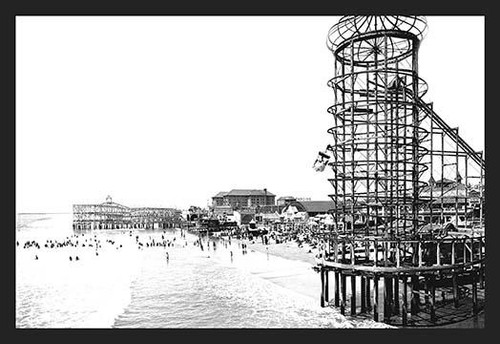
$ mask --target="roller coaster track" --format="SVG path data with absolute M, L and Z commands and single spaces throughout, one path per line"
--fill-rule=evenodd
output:
M 477 152 L 468 145 L 467 142 L 460 137 L 434 110 L 420 98 L 418 96 L 415 100 L 418 105 L 424 110 L 427 115 L 431 116 L 431 117 L 436 125 L 451 138 L 455 140 L 460 148 L 464 151 L 484 170 L 485 168 L 485 160 L 481 156 L 481 154 Z

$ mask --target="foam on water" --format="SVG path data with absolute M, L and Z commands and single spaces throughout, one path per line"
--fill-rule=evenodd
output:
M 98 235 L 102 246 L 96 256 L 94 247 L 74 247 L 44 248 L 45 240 L 50 239 L 60 241 L 73 234 L 71 230 L 63 230 L 71 227 L 63 217 L 57 215 L 55 218 L 33 221 L 29 226 L 18 231 L 16 240 L 20 242 L 16 252 L 16 327 L 45 327 L 72 328 L 81 327 L 92 328 L 111 327 L 115 318 L 130 302 L 130 284 L 137 275 L 141 264 L 141 258 L 130 244 L 125 244 L 118 250 L 112 245 L 105 242 L 106 238 L 116 236 L 116 233 L 103 233 Z M 23 248 L 24 241 L 36 240 L 42 248 Z M 91 235 L 87 233 L 86 237 L 90 239 Z M 84 236 L 78 240 L 84 241 Z M 35 254 L 39 259 L 35 261 Z M 79 260 L 75 261 L 77 255 Z M 69 260 L 70 255 L 73 260 Z
M 126 231 L 92 231 L 79 234 L 79 241 L 96 237 L 102 246 L 97 257 L 93 247 L 69 247 L 49 249 L 43 247 L 46 239 L 62 240 L 74 234 L 71 228 L 71 216 L 32 216 L 19 221 L 17 236 L 19 243 L 16 253 L 16 327 L 55 328 L 89 327 L 94 328 L 218 328 L 329 327 L 333 328 L 356 327 L 385 327 L 370 320 L 362 321 L 346 318 L 335 309 L 319 307 L 319 278 L 308 263 L 288 260 L 258 252 L 243 253 L 236 240 L 227 246 L 219 241 L 216 251 L 204 241 L 204 251 L 193 243 L 198 237 L 188 234 L 182 239 L 177 231 L 133 231 L 132 236 Z M 168 240 L 176 239 L 174 247 L 146 247 L 146 242 L 161 241 L 162 234 Z M 35 239 L 42 247 L 23 249 L 23 243 Z M 142 249 L 137 248 L 136 234 L 144 245 Z M 77 256 L 79 261 L 69 261 L 69 256 Z M 116 241 L 114 245 L 107 243 L 107 238 Z M 165 250 L 170 254 L 167 262 Z M 40 260 L 34 260 L 35 253 Z M 229 251 L 233 251 L 233 260 Z

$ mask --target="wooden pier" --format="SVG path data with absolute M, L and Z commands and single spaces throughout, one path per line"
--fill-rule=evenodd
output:
M 326 130 L 333 138 L 324 151 L 319 153 L 313 167 L 318 171 L 331 167 L 331 175 L 328 179 L 333 189 L 330 196 L 334 204 L 330 212 L 334 220 L 328 233 L 315 235 L 327 247 L 316 267 L 321 276 L 321 306 L 338 306 L 343 314 L 354 316 L 361 314 L 368 315 L 377 321 L 404 326 L 427 326 L 457 321 L 467 314 L 474 315 L 481 311 L 484 301 L 485 238 L 484 234 L 484 193 L 485 163 L 482 152 L 474 150 L 460 137 L 458 128 L 452 128 L 433 110 L 433 103 L 423 99 L 429 87 L 419 75 L 418 51 L 427 31 L 426 18 L 422 16 L 400 15 L 369 16 L 349 15 L 343 17 L 328 31 L 327 44 L 335 59 L 334 77 L 328 82 L 334 93 L 334 104 L 327 109 L 333 117 L 332 126 Z M 330 297 L 330 281 L 334 281 L 334 296 Z
M 321 297 L 320 302 L 323 307 L 332 306 L 339 307 L 342 315 L 371 317 L 376 321 L 398 326 L 437 326 L 461 321 L 477 314 L 484 308 L 484 271 L 485 263 L 484 236 L 447 238 L 439 240 L 388 240 L 381 238 L 333 238 L 331 248 L 322 259 L 318 259 L 316 268 L 321 277 Z M 333 289 L 333 298 L 329 295 Z M 330 279 L 330 272 L 334 277 Z
M 105 202 L 98 204 L 77 204 L 73 205 L 73 230 L 80 230 L 115 229 L 161 229 L 178 227 L 181 221 L 180 215 L 180 211 L 170 208 L 146 207 L 136 208 L 132 208 L 116 203 L 108 196 Z

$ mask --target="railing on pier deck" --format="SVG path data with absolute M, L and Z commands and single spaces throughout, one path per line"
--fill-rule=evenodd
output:
M 380 238 L 348 238 L 338 237 L 331 239 L 330 244 L 318 259 L 318 263 L 327 266 L 336 266 L 345 268 L 349 265 L 360 270 L 370 271 L 369 267 L 378 268 L 372 271 L 402 271 L 407 269 L 414 270 L 430 270 L 448 267 L 454 268 L 460 265 L 468 265 L 482 263 L 485 257 L 485 236 L 480 236 L 456 238 L 395 240 Z

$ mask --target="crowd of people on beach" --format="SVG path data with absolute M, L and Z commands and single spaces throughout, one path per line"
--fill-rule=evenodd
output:
M 202 232 L 198 232 L 198 238 L 191 243 L 195 246 L 198 247 L 203 251 L 217 250 L 218 244 L 229 250 L 231 261 L 233 260 L 234 254 L 232 247 L 232 241 L 236 240 L 242 255 L 248 254 L 248 244 L 255 244 L 257 240 L 261 241 L 262 245 L 268 246 L 274 244 L 282 244 L 291 242 L 296 243 L 299 249 L 308 244 L 308 253 L 313 253 L 312 250 L 316 249 L 320 250 L 323 245 L 316 237 L 312 235 L 310 228 L 304 225 L 295 225 L 293 226 L 277 226 L 264 234 L 256 235 L 249 232 L 229 233 L 216 237 L 205 236 Z M 104 244 L 115 248 L 118 250 L 122 248 L 124 244 L 118 243 L 113 239 L 107 238 L 102 240 L 95 232 L 85 233 L 77 232 L 63 240 L 48 239 L 40 243 L 34 240 L 25 241 L 22 249 L 27 249 L 34 248 L 39 251 L 42 247 L 49 249 L 54 249 L 71 247 L 80 248 L 90 248 L 94 250 L 97 257 Z M 186 230 L 181 228 L 179 232 L 174 236 L 169 238 L 166 234 L 165 230 L 160 234 L 146 236 L 128 231 L 129 237 L 135 236 L 135 247 L 140 250 L 160 247 L 166 251 L 168 248 L 179 247 L 188 247 L 188 242 L 186 239 Z M 70 255 L 68 260 L 73 261 L 81 260 L 77 255 Z M 165 253 L 167 263 L 170 257 L 168 252 Z M 39 260 L 38 252 L 33 259 Z M 18 240 L 15 245 L 20 245 Z
M 104 240 L 101 240 L 96 233 L 76 233 L 67 237 L 63 240 L 50 239 L 46 239 L 45 242 L 39 242 L 35 240 L 31 240 L 25 241 L 22 247 L 24 249 L 29 249 L 33 248 L 40 251 L 43 248 L 52 250 L 62 248 L 91 248 L 95 251 L 95 255 L 99 256 L 100 249 L 102 249 L 104 244 L 115 248 L 118 250 L 123 248 L 123 244 L 119 243 L 112 239 L 108 238 Z M 165 249 L 168 247 L 174 247 L 177 238 L 175 237 L 171 240 L 165 237 L 165 230 L 161 236 L 161 241 L 150 236 L 144 240 L 140 240 L 139 234 L 135 236 L 135 242 L 137 249 L 141 250 L 145 248 L 162 247 Z M 71 261 L 76 261 L 80 260 L 80 257 L 76 255 L 71 255 L 67 258 Z M 38 252 L 34 257 L 35 260 L 39 260 Z M 183 247 L 187 246 L 187 241 L 184 239 Z M 20 247 L 20 242 L 16 240 L 16 246 Z M 185 239 L 185 233 L 182 233 L 180 237 Z M 133 234 L 131 230 L 128 234 L 131 238 Z

